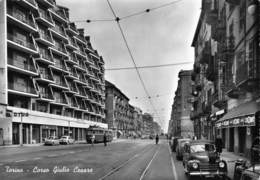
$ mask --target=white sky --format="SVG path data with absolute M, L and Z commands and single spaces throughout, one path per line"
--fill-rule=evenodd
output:
M 126 36 L 126 38 L 133 53 L 137 66 L 153 65 L 174 63 L 189 62 L 194 61 L 194 51 L 191 45 L 200 13 L 201 0 L 181 0 L 175 4 L 147 13 L 120 21 Z M 140 69 L 140 73 L 151 96 L 154 105 L 159 115 L 154 115 L 156 120 L 167 133 L 168 123 L 171 112 L 171 107 L 177 86 L 178 78 L 178 73 L 181 69 L 186 70 L 192 69 L 193 63 L 189 64 L 149 69 Z M 85 33 L 90 36 L 93 47 L 98 50 L 99 54 L 103 56 L 106 68 L 125 67 L 134 67 L 115 21 L 107 22 L 77 23 L 77 27 L 85 29 Z M 116 85 L 125 94 L 130 98 L 130 104 L 141 108 L 145 112 L 154 113 L 153 109 L 148 100 L 135 70 L 111 71 L 105 71 L 105 78 Z M 70 9 L 70 20 L 73 21 L 92 19 L 112 19 L 113 15 L 108 5 L 106 0 L 57 0 L 57 5 L 62 5 Z M 137 12 L 143 11 L 149 8 L 157 7 L 175 1 L 173 0 L 110 0 L 111 3 L 118 17 L 125 16 Z

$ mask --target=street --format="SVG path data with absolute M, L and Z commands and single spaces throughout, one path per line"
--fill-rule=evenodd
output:
M 47 146 L 25 147 L 1 148 L 0 151 L 0 169 L 1 171 L 0 176 L 2 180 L 11 179 L 69 179 L 138 179 L 177 179 L 185 179 L 185 177 L 181 161 L 177 162 L 173 156 L 173 161 L 171 161 L 169 147 L 166 140 L 161 140 L 157 146 L 153 140 L 134 140 L 130 139 L 117 142 L 112 142 L 106 147 L 101 144 L 95 144 L 93 148 L 88 144 L 79 144 L 59 146 Z

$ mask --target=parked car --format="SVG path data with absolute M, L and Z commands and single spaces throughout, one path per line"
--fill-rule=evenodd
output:
M 227 172 L 228 170 L 226 161 L 225 161 L 221 159 L 220 158 L 216 152 L 214 142 L 203 140 L 194 140 L 184 145 L 183 164 L 185 173 L 190 180 L 193 177 L 209 177 L 225 179 L 227 176 Z
M 62 136 L 59 142 L 61 144 L 73 144 L 74 143 L 74 139 L 72 137 L 68 136 Z
M 186 138 L 188 139 L 178 139 L 176 149 L 176 159 L 178 160 L 182 160 L 183 156 L 183 151 L 184 153 L 183 149 L 185 144 L 190 142 L 192 140 L 190 139 Z
M 59 138 L 55 136 L 51 136 L 47 138 L 46 137 L 44 144 L 47 145 L 59 145 Z
M 183 137 L 172 137 L 171 143 L 169 144 L 171 144 L 171 148 L 172 152 L 176 152 L 176 148 L 178 139 L 181 139 Z
M 142 134 L 141 139 L 149 139 L 149 135 L 143 135 Z
M 251 159 L 252 160 L 248 161 L 241 159 L 236 160 L 235 164 L 234 173 L 233 179 L 240 180 L 259 180 L 260 178 L 260 137 L 256 137 L 258 138 L 255 138 L 252 144 L 251 150 Z

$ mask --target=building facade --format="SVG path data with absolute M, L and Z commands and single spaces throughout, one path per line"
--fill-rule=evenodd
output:
M 176 136 L 191 137 L 194 135 L 194 128 L 193 123 L 190 118 L 190 114 L 192 109 L 191 101 L 192 97 L 191 92 L 191 77 L 192 71 L 188 70 L 184 71 L 183 70 L 179 72 L 179 79 L 177 89 L 175 93 L 174 102 L 172 106 L 171 120 L 169 121 L 169 125 L 171 132 L 167 132 L 172 136 Z
M 221 135 L 224 142 L 224 146 L 230 151 L 243 154 L 249 157 L 251 144 L 254 138 L 259 135 L 259 78 L 259 36 L 260 29 L 259 20 L 260 10 L 258 1 L 242 0 L 238 1 L 224 0 L 203 0 L 201 14 L 195 34 L 192 46 L 195 48 L 195 59 L 192 79 L 194 82 L 194 112 L 190 115 L 194 121 L 194 128 L 199 137 L 205 137 L 213 140 L 217 134 Z
M 28 0 L 14 1 L 4 0 L 0 2 L 0 24 L 0 39 L 1 43 L 0 54 L 1 58 L 0 63 L 1 68 L 0 85 L 1 90 L 0 97 L 1 110 L 0 127 L 2 134 L 3 144 L 41 143 L 47 137 L 53 135 L 59 136 L 66 135 L 70 135 L 78 141 L 86 139 L 86 129 L 91 125 L 95 125 L 106 128 L 104 108 L 105 110 L 105 100 L 104 61 L 97 51 L 92 48 L 89 37 L 84 35 L 84 29 L 77 29 L 76 25 L 69 20 L 69 9 L 56 5 L 55 0 Z

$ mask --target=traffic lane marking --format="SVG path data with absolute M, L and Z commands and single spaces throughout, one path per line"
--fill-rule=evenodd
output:
M 172 169 L 173 175 L 175 180 L 178 180 L 176 169 L 173 159 L 171 151 L 169 145 L 168 148 L 170 154 Z

